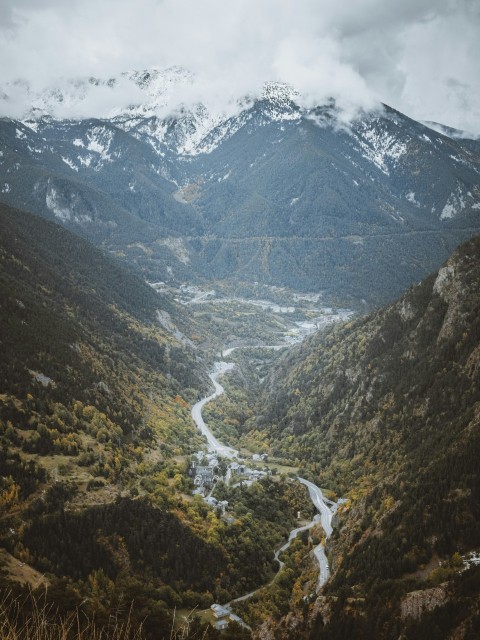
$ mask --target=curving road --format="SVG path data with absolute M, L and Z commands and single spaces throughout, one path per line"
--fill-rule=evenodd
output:
M 224 387 L 216 381 L 220 375 L 230 370 L 235 366 L 234 363 L 220 362 L 216 362 L 214 370 L 209 376 L 213 383 L 215 388 L 215 392 L 209 396 L 202 399 L 193 406 L 191 412 L 192 418 L 199 429 L 207 440 L 209 451 L 216 453 L 230 460 L 238 457 L 239 452 L 233 448 L 223 445 L 213 434 L 207 426 L 202 417 L 202 409 L 206 404 L 224 393 Z
M 239 457 L 239 451 L 222 444 L 213 434 L 204 421 L 202 415 L 202 409 L 206 404 L 224 393 L 224 387 L 217 381 L 220 376 L 234 367 L 234 363 L 222 362 L 215 362 L 214 370 L 209 376 L 215 388 L 215 392 L 207 397 L 203 398 L 192 407 L 191 416 L 198 428 L 208 441 L 208 450 L 231 460 Z M 287 549 L 300 532 L 311 529 L 319 520 L 325 532 L 327 540 L 332 532 L 332 519 L 336 509 L 336 504 L 332 508 L 328 506 L 320 488 L 308 480 L 298 477 L 299 482 L 307 487 L 311 499 L 319 514 L 309 523 L 290 532 L 288 541 L 279 549 L 275 553 L 275 559 L 279 564 L 279 572 L 285 564 L 280 559 L 280 555 Z M 328 562 L 323 543 L 314 548 L 314 554 L 320 568 L 318 584 L 318 588 L 322 587 L 328 579 L 330 574 Z M 250 598 L 257 591 L 254 591 L 231 601 L 228 605 Z M 235 348 L 225 350 L 224 355 L 229 355 Z
M 308 489 L 311 500 L 319 512 L 320 516 L 321 524 L 325 532 L 326 540 L 332 535 L 332 520 L 336 510 L 336 504 L 332 509 L 327 505 L 321 489 L 313 483 L 309 481 L 299 477 L 299 482 L 306 486 Z M 328 561 L 325 552 L 324 544 L 320 544 L 313 550 L 320 569 L 318 584 L 319 588 L 323 586 L 329 578 L 330 572 Z
M 298 477 L 299 482 L 306 486 L 308 489 L 310 497 L 314 505 L 320 513 L 321 523 L 327 538 L 329 538 L 332 533 L 332 521 L 334 513 L 327 505 L 321 489 L 313 483 L 302 478 Z
M 285 563 L 278 558 L 291 544 L 294 539 L 302 532 L 311 529 L 318 521 L 320 516 L 316 515 L 311 522 L 301 527 L 291 530 L 287 542 L 275 552 L 274 557 L 275 561 L 279 563 L 279 569 L 271 581 L 266 585 L 244 595 L 234 599 L 227 604 L 226 607 L 230 607 L 232 604 L 244 601 L 252 597 L 259 590 L 269 586 L 275 581 L 276 577 L 283 567 Z
M 275 553 L 274 558 L 279 564 L 279 571 L 284 567 L 284 562 L 280 560 L 279 556 L 286 550 L 287 550 L 293 540 L 297 537 L 299 533 L 309 530 L 315 526 L 318 522 L 320 515 L 316 515 L 310 522 L 303 526 L 292 530 L 289 535 L 288 541 L 279 549 Z

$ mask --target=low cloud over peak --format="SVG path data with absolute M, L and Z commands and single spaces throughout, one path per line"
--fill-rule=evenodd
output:
M 94 0 L 4 0 L 0 4 L 0 85 L 20 77 L 28 80 L 34 90 L 57 85 L 60 77 L 118 77 L 127 69 L 168 68 L 176 64 L 192 71 L 195 81 L 182 84 L 184 100 L 201 100 L 216 110 L 228 110 L 237 98 L 247 95 L 259 95 L 265 81 L 284 81 L 294 86 L 308 104 L 320 104 L 332 96 L 346 112 L 357 107 L 370 108 L 381 100 L 418 119 L 429 119 L 476 132 L 480 131 L 480 79 L 477 66 L 480 55 L 480 10 L 473 0 L 406 0 L 402 3 L 386 0 L 362 0 L 333 4 L 324 0 L 234 0 L 228 3 L 215 0 L 104 0 L 100 3 Z M 104 115 L 113 94 L 106 89 L 94 91 L 82 107 L 83 115 Z M 132 84 L 124 83 L 122 98 L 133 103 L 139 97 L 129 93 Z M 10 108 L 20 110 L 24 99 L 18 91 L 10 102 Z M 72 100 L 73 117 L 77 107 Z

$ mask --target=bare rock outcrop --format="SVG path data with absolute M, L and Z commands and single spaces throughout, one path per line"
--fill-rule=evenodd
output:
M 401 618 L 404 620 L 409 617 L 417 620 L 421 617 L 423 613 L 430 611 L 444 604 L 447 599 L 447 595 L 445 589 L 441 586 L 423 590 L 414 591 L 407 594 L 401 601 Z

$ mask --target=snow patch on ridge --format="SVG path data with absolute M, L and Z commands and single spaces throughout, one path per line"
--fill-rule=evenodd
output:
M 89 130 L 87 134 L 88 144 L 86 148 L 90 151 L 99 155 L 102 160 L 107 161 L 111 161 L 110 147 L 113 139 L 113 132 L 102 127 L 94 127 L 93 129 Z
M 268 82 L 264 84 L 262 98 L 267 104 L 265 110 L 270 120 L 278 122 L 299 120 L 301 117 L 301 112 L 298 106 L 297 102 L 300 95 L 292 86 L 281 82 Z
M 77 171 L 78 173 L 78 168 L 73 161 L 66 157 L 63 157 L 62 155 L 62 161 L 66 164 L 73 170 Z
M 389 175 L 391 169 L 396 167 L 401 157 L 407 153 L 409 140 L 402 141 L 397 136 L 386 130 L 381 118 L 377 117 L 371 117 L 364 121 L 357 122 L 355 126 L 350 129 L 346 129 L 354 138 L 359 145 L 363 156 L 378 167 L 384 174 Z
M 440 215 L 440 220 L 445 220 L 450 219 L 454 217 L 464 209 L 466 205 L 464 197 L 460 186 L 458 184 L 456 191 L 450 194 L 450 195 L 446 202 Z

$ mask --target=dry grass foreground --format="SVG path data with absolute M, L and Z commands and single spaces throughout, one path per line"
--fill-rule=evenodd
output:
M 3 594 L 0 599 L 0 640 L 144 640 L 144 634 L 141 626 L 134 628 L 130 622 L 130 617 L 121 621 L 117 619 L 115 615 L 111 615 L 111 622 L 108 628 L 97 628 L 95 621 L 89 620 L 78 610 L 65 616 L 56 615 L 54 608 L 50 605 L 42 604 L 38 598 L 30 591 L 26 597 L 14 597 L 9 593 Z M 184 616 L 181 625 L 173 624 L 168 637 L 162 640 L 185 640 L 189 637 L 190 625 L 194 611 L 190 615 Z M 31 611 L 31 615 L 25 616 L 25 610 Z M 206 635 L 205 631 L 202 637 Z

